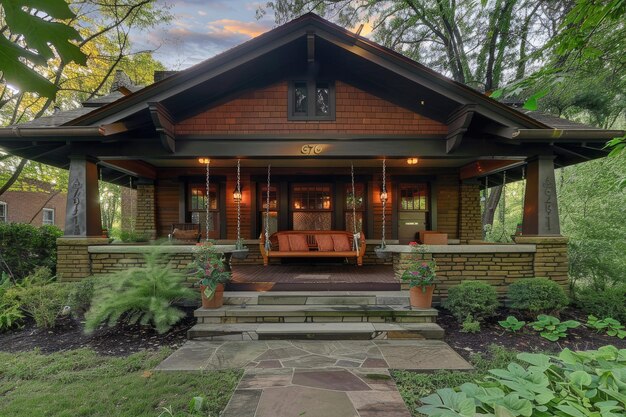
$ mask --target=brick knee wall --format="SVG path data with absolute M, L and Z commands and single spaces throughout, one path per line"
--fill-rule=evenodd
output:
M 92 268 L 90 256 L 88 249 L 89 246 L 98 245 L 105 245 L 109 244 L 109 239 L 105 238 L 69 238 L 63 237 L 57 239 L 57 274 L 58 280 L 62 282 L 73 281 L 78 281 L 92 274 Z
M 536 244 L 536 252 L 533 265 L 535 277 L 546 277 L 560 284 L 566 291 L 569 290 L 569 281 L 568 277 L 569 263 L 567 252 L 567 248 L 568 238 L 561 236 L 517 236 L 515 239 L 516 243 L 523 244 Z
M 523 278 L 530 278 L 534 276 L 534 253 L 438 253 L 434 254 L 425 254 L 424 260 L 435 260 L 437 264 L 437 284 L 435 292 L 435 299 L 438 300 L 447 298 L 448 289 L 466 280 L 478 280 L 494 286 L 500 298 L 504 298 L 509 284 Z M 394 271 L 399 280 L 415 255 L 408 253 L 394 254 Z M 408 284 L 403 284 L 403 289 L 408 289 Z

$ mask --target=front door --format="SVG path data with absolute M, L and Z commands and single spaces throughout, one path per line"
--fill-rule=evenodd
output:
M 427 230 L 428 226 L 428 210 L 429 206 L 428 195 L 428 187 L 426 183 L 401 183 L 399 186 L 398 226 L 398 238 L 401 245 L 416 240 L 416 233 L 422 230 Z
M 317 183 L 304 183 L 300 184 L 291 184 L 290 206 L 292 226 L 292 230 L 333 230 L 333 212 L 334 208 L 333 195 L 333 188 L 332 184 Z

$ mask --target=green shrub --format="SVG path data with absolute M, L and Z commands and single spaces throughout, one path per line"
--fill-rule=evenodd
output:
M 459 387 L 439 389 L 436 393 L 421 399 L 423 406 L 416 411 L 430 417 L 466 417 L 478 415 L 515 416 L 626 416 L 623 389 L 620 375 L 626 374 L 626 363 L 623 352 L 612 346 L 606 346 L 595 351 L 575 352 L 565 349 L 557 356 L 550 356 L 541 354 L 519 353 L 516 358 L 527 366 L 512 362 L 504 369 L 491 369 L 488 376 L 474 382 L 465 383 Z
M 9 276 L 4 271 L 0 276 L 0 333 L 18 325 L 24 317 L 18 303 L 5 295 L 13 286 Z
M 145 255 L 145 266 L 140 268 L 133 268 L 108 276 L 106 285 L 96 286 L 91 307 L 86 315 L 85 331 L 91 332 L 103 323 L 113 326 L 122 318 L 126 319 L 132 324 L 138 322 L 143 325 L 152 324 L 158 332 L 164 333 L 184 316 L 184 312 L 172 305 L 174 301 L 199 297 L 197 293 L 184 285 L 186 278 L 184 274 L 177 270 L 167 267 L 165 257 L 155 249 Z
M 71 291 L 73 290 L 73 285 L 64 283 L 50 283 L 46 285 L 34 285 L 22 288 L 18 290 L 17 295 L 21 309 L 34 319 L 37 327 L 49 328 L 54 327 L 59 316 L 69 304 Z
M 144 232 L 137 232 L 133 230 L 123 230 L 119 232 L 119 237 L 121 241 L 126 243 L 137 242 L 135 243 L 143 242 L 147 242 L 150 240 L 150 236 Z
M 626 284 L 622 284 L 600 290 L 592 288 L 587 288 L 580 290 L 576 293 L 576 303 L 585 313 L 604 318 L 610 317 L 626 324 Z
M 470 314 L 475 320 L 480 321 L 494 315 L 496 310 L 499 305 L 495 288 L 488 284 L 477 281 L 463 281 L 460 285 L 450 288 L 448 293 L 448 297 L 443 306 L 448 309 L 455 317 L 460 323 Z
M 466 319 L 463 322 L 461 326 L 461 330 L 460 331 L 464 333 L 476 333 L 480 332 L 481 328 L 480 326 L 480 322 L 474 319 L 471 315 L 467 315 Z
M 75 312 L 84 313 L 89 310 L 94 296 L 96 286 L 99 282 L 104 281 L 103 277 L 89 276 L 74 284 L 72 291 L 70 294 L 70 300 L 69 304 Z
M 57 238 L 62 236 L 62 231 L 58 228 L 54 226 L 48 226 L 36 227 L 28 224 L 10 223 L 2 223 L 0 226 L 0 251 L 2 262 L 0 265 L 0 269 L 12 275 L 18 281 L 29 274 L 38 267 L 48 267 L 54 274 L 56 266 L 56 242 Z
M 531 278 L 517 281 L 508 286 L 508 296 L 510 303 L 510 307 L 517 310 L 526 311 L 535 314 L 557 313 L 568 305 L 569 300 L 562 287 L 552 280 L 545 278 Z

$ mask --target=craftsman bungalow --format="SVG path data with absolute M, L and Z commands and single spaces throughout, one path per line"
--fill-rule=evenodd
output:
M 603 143 L 624 132 L 602 130 L 504 105 L 473 89 L 449 79 L 397 53 L 310 13 L 186 70 L 164 75 L 153 84 L 136 91 L 122 86 L 110 96 L 86 102 L 82 107 L 0 130 L 0 146 L 16 155 L 71 170 L 64 237 L 59 239 L 58 273 L 65 281 L 140 263 L 141 246 L 116 245 L 101 236 L 98 178 L 137 188 L 136 231 L 156 239 L 183 232 L 199 233 L 228 245 L 240 237 L 250 251 L 236 279 L 241 285 L 260 281 L 276 288 L 329 289 L 365 283 L 368 289 L 398 289 L 390 263 L 400 271 L 409 240 L 424 239 L 439 265 L 440 290 L 463 279 L 486 279 L 502 288 L 517 277 L 548 276 L 564 284 L 567 279 L 566 239 L 560 235 L 553 167 L 565 166 L 604 156 Z M 489 185 L 501 184 L 504 172 L 508 181 L 527 179 L 521 232 L 512 245 L 484 245 L 482 239 L 480 192 L 488 176 Z M 335 251 L 352 251 L 352 232 L 361 233 L 358 268 L 352 259 L 323 259 L 310 231 L 348 231 Z M 306 231 L 309 246 L 290 248 L 301 253 L 293 263 L 275 231 Z M 168 249 L 181 266 L 188 260 L 190 245 L 172 245 Z M 330 274 L 307 276 L 307 269 L 327 261 Z M 392 260 L 373 253 L 384 237 Z M 267 255 L 264 244 L 265 236 L 274 242 Z M 438 232 L 430 236 L 416 233 L 425 230 Z M 351 271 L 342 279 L 341 268 Z M 262 265 L 270 262 L 271 274 Z M 270 256 L 281 251 L 282 259 Z

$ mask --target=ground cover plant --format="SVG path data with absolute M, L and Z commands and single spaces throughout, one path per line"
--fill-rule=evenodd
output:
M 422 404 L 417 411 L 430 417 L 472 417 L 476 415 L 515 416 L 555 416 L 570 417 L 587 416 L 618 417 L 626 414 L 626 350 L 620 350 L 613 346 L 605 346 L 595 351 L 575 352 L 565 348 L 559 355 L 521 353 L 505 367 L 492 369 L 482 378 L 473 382 L 466 382 L 454 388 L 450 387 L 442 388 L 420 400 Z
M 240 377 L 241 371 L 210 371 L 201 373 L 185 372 L 157 372 L 152 370 L 156 365 L 171 353 L 171 349 L 165 348 L 158 351 L 145 351 L 125 357 L 108 357 L 100 355 L 89 349 L 80 349 L 45 355 L 35 351 L 19 353 L 0 353 L 0 415 L 15 417 L 47 416 L 62 417 L 88 416 L 93 417 L 157 417 L 167 408 L 172 411 L 171 415 L 179 417 L 192 415 L 217 416 L 225 407 Z M 195 397 L 203 397 L 201 412 L 189 414 L 189 403 Z
M 392 370 L 391 374 L 395 381 L 398 389 L 406 405 L 414 416 L 418 416 L 417 409 L 420 405 L 420 399 L 442 388 L 456 386 L 482 378 L 486 375 L 489 369 L 503 367 L 515 360 L 516 352 L 494 345 L 490 345 L 488 351 L 483 354 L 474 354 L 469 359 L 474 368 L 472 371 L 437 371 L 433 373 L 420 373 L 402 370 Z
M 558 318 L 548 315 L 539 315 L 536 322 L 530 323 L 530 325 L 533 329 L 539 332 L 541 336 L 550 341 L 554 342 L 562 338 L 565 338 L 569 329 L 579 327 L 581 323 L 575 320 L 560 321 Z

